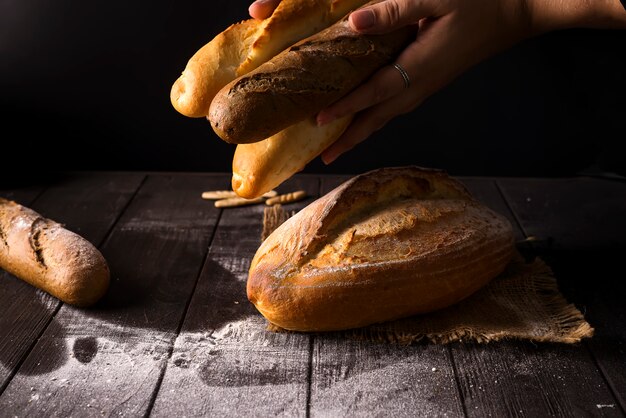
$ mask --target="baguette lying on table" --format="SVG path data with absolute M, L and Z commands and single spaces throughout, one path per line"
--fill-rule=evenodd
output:
M 88 307 L 97 302 L 108 290 L 110 279 L 110 272 L 106 261 L 102 254 L 87 240 L 75 233 L 66 229 L 60 224 L 45 218 L 31 209 L 12 201 L 0 198 L 0 268 L 66 303 L 80 307 Z
M 379 169 L 356 176 L 310 204 L 274 230 L 259 247 L 250 265 L 247 287 L 248 298 L 271 324 L 284 329 L 298 331 L 327 331 L 349 329 L 434 311 L 454 304 L 469 296 L 502 272 L 514 254 L 513 228 L 507 219 L 474 199 L 462 184 L 441 171 L 409 166 Z

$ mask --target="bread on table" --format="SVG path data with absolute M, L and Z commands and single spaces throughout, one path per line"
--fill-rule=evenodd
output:
M 434 311 L 453 305 L 474 293 L 502 272 L 514 254 L 514 239 L 510 222 L 472 197 L 462 184 L 442 171 L 409 166 L 377 169 L 354 177 L 307 206 L 276 229 L 264 240 L 251 261 L 247 285 L 248 298 L 268 321 L 275 326 L 292 331 L 327 331 L 349 329 Z
M 12 201 L 0 198 L 0 268 L 66 303 L 80 307 L 88 307 L 97 302 L 108 290 L 110 279 L 110 272 L 105 258 L 88 240 L 65 228 L 60 224 L 44 217 L 31 209 Z

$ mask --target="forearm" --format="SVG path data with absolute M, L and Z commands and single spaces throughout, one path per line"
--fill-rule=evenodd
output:
M 554 30 L 574 28 L 619 29 L 626 29 L 626 9 L 619 0 L 526 0 L 531 15 L 533 32 L 542 33 Z

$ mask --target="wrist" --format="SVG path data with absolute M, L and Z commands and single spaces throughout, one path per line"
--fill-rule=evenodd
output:
M 612 29 L 626 29 L 626 9 L 622 2 L 626 0 L 527 0 L 527 5 L 531 15 L 533 32 L 537 34 L 560 29 L 581 28 Z

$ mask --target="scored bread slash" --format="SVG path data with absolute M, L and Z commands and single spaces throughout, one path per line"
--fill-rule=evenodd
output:
M 218 200 L 239 197 L 235 191 L 231 190 L 215 190 L 213 191 L 206 191 L 202 193 L 201 198 L 207 200 Z M 277 196 L 278 193 L 274 190 L 270 190 L 262 195 L 261 197 L 266 198 L 271 198 Z
M 266 202 L 267 205 L 282 204 L 295 202 L 303 199 L 307 196 L 305 190 L 297 190 L 299 191 L 292 192 L 285 194 L 280 195 L 267 199 Z
M 214 204 L 216 208 L 224 208 L 235 207 L 253 204 L 260 203 L 264 201 L 264 197 L 260 197 L 252 199 L 247 199 L 240 197 L 233 197 L 224 199 L 216 200 Z

